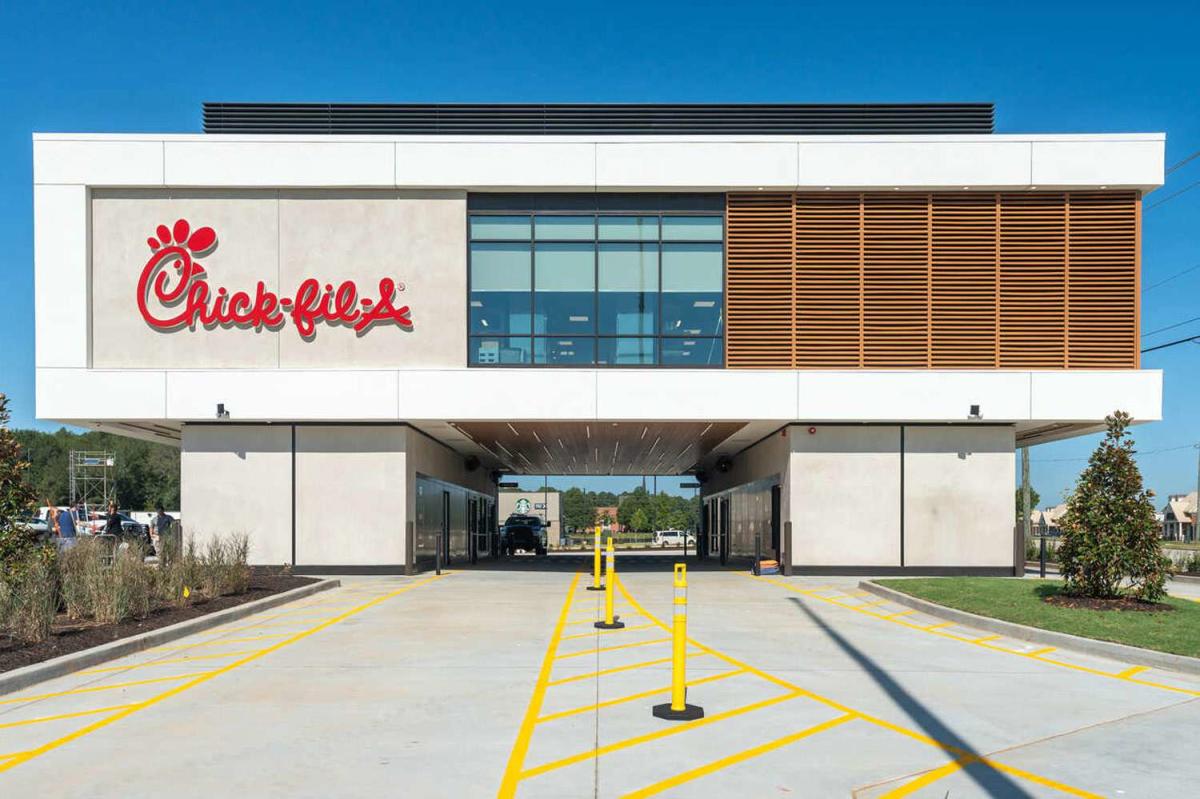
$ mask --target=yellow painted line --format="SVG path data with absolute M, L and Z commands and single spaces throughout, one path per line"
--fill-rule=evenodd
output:
M 883 795 L 879 799 L 900 799 L 944 777 L 961 769 L 966 763 L 955 759 L 937 769 L 929 771 L 917 778 Z
M 193 657 L 164 659 L 124 665 L 89 669 L 75 672 L 76 675 L 83 675 L 101 673 L 126 671 L 132 669 L 191 662 L 202 660 L 218 659 L 250 655 L 263 650 L 248 650 L 236 652 L 222 653 L 210 655 L 200 655 Z
M 0 700 L 0 704 L 12 704 L 36 701 L 64 696 L 98 692 L 155 683 L 188 679 L 198 676 L 205 672 L 193 672 L 193 673 L 106 685 L 78 688 L 49 693 Z
M 550 685 L 549 678 L 554 662 L 554 656 L 573 601 L 575 589 L 581 577 L 577 571 L 572 581 L 544 656 L 531 699 L 520 727 L 504 773 L 498 795 L 498 799 L 509 799 L 515 796 L 518 783 L 547 687 Z
M 611 634 L 621 632 L 625 632 L 650 628 L 656 626 L 651 623 L 639 624 L 641 625 L 628 626 L 624 628 L 615 630 L 611 629 L 597 629 L 587 632 L 565 636 L 560 639 L 562 641 L 573 640 L 591 637 L 596 635 Z
M 26 751 L 19 751 L 10 753 L 0 754 L 0 761 L 17 757 L 26 753 Z
M 882 599 L 876 601 L 864 603 L 856 606 L 862 608 L 879 606 L 887 603 L 890 600 Z
M 178 651 L 206 647 L 221 646 L 236 643 L 252 642 L 267 638 L 285 637 L 288 633 L 270 633 L 257 636 L 240 637 L 187 644 L 156 646 L 142 651 L 147 653 L 165 651 Z
M 695 720 L 663 728 L 656 731 L 580 752 L 527 770 L 521 773 L 520 778 L 525 779 L 580 762 L 639 745 L 664 738 L 781 703 L 802 696 L 802 692 L 792 691 L 771 698 Z
M 92 733 L 144 709 L 189 690 L 206 682 L 315 634 L 343 620 L 377 605 L 390 598 L 447 576 L 442 574 L 411 583 L 392 592 L 351 609 L 327 621 L 217 669 L 203 673 L 188 682 L 137 703 L 71 733 L 24 752 L 0 764 L 0 774 L 44 754 Z
M 665 693 L 671 691 L 671 685 L 589 705 L 569 709 L 537 718 L 537 723 L 542 723 L 621 704 Z M 686 685 L 690 687 L 726 679 L 746 673 L 744 669 L 735 669 L 698 679 L 686 681 Z
M 667 642 L 671 641 L 671 638 L 660 638 L 617 645 L 583 650 L 557 656 L 556 659 L 561 660 L 583 656 L 645 646 Z
M 672 658 L 668 657 L 660 658 L 636 663 L 568 677 L 550 682 L 548 686 L 556 686 L 613 674 L 671 662 Z M 709 653 L 703 652 L 687 653 L 687 658 L 700 657 Z
M 1125 679 L 1139 673 L 1145 671 L 1150 667 L 1142 666 L 1133 666 L 1123 671 L 1116 675 L 1118 678 Z
M 927 631 L 931 631 L 945 628 L 949 627 L 954 626 L 955 622 L 945 622 L 927 626 L 926 625 L 923 629 Z
M 1046 647 L 1028 652 L 1020 653 L 1029 657 L 1035 657 L 1055 651 L 1057 647 Z
M 970 642 L 978 644 L 1000 639 L 1002 637 L 999 635 L 991 635 L 974 639 Z
M 217 636 L 235 632 L 260 629 L 277 629 L 303 627 L 307 624 L 318 621 L 324 621 L 337 617 L 331 616 L 317 616 L 315 617 L 298 617 L 285 622 L 266 622 L 248 625 L 231 627 L 205 633 L 199 633 L 199 635 Z
M 749 665 L 692 639 L 688 639 L 690 643 L 732 665 L 744 667 L 753 674 L 827 706 L 858 717 L 867 722 L 953 754 L 959 758 L 978 758 L 980 762 L 991 768 L 1041 784 L 1072 795 L 1084 797 L 1098 797 L 1096 795 L 978 755 L 955 745 L 946 743 L 879 718 L 855 710 L 834 700 L 804 689 L 788 681 Z M 618 587 L 633 606 L 653 620 L 665 630 L 670 630 L 665 623 L 649 614 L 628 592 L 619 582 Z M 783 583 L 778 583 L 768 578 L 755 577 L 746 575 L 750 580 L 765 580 L 795 590 Z M 969 640 L 936 631 L 929 634 L 944 636 L 963 641 Z M 896 623 L 915 629 L 923 629 L 899 619 Z M 868 610 L 858 611 L 877 618 L 883 617 Z M 854 609 L 850 606 L 834 602 L 840 606 Z
M 855 718 L 855 714 L 845 714 L 806 729 L 736 753 L 655 783 L 651 785 L 625 795 L 623 799 L 642 799 L 676 787 L 754 758 L 766 753 L 840 725 Z
M 121 710 L 132 706 L 128 704 L 118 705 L 89 710 L 54 715 L 23 720 L 14 722 L 0 723 L 0 729 L 5 729 L 79 717 Z
M 919 631 L 957 641 L 972 644 L 991 651 L 1028 658 L 1050 665 L 1056 666 L 1110 679 L 1119 679 L 1118 674 L 1044 657 L 1036 651 L 1024 652 L 987 642 L 991 639 L 972 639 L 938 630 L 932 630 L 899 617 L 915 613 L 914 609 L 888 615 L 883 615 L 862 607 L 851 605 L 804 591 L 786 583 L 774 580 L 768 577 L 756 577 L 746 574 L 749 579 L 771 583 L 787 590 L 806 595 L 847 610 L 858 612 L 876 619 L 890 622 L 912 630 Z M 1126 681 L 1171 692 L 1192 696 L 1200 696 L 1200 690 L 1188 689 L 1156 682 L 1129 677 L 1122 679 Z

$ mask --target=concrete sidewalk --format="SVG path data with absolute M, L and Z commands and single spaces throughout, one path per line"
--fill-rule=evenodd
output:
M 1062 652 L 1046 652 L 927 619 L 856 590 L 857 580 L 757 578 L 718 569 L 690 573 L 689 700 L 707 711 L 701 722 L 667 722 L 651 717 L 651 705 L 667 700 L 672 579 L 647 561 L 623 574 L 617 605 L 627 629 L 601 633 L 592 628 L 603 602 L 572 569 L 481 568 L 434 578 L 344 578 L 346 586 L 174 644 L 29 689 L 0 703 L 0 792 L 7 796 L 46 795 L 105 797 L 322 796 L 688 796 L 882 796 L 897 790 L 913 796 L 1191 796 L 1200 777 L 1200 764 L 1175 756 L 1161 741 L 1185 740 L 1200 724 L 1200 680 Z

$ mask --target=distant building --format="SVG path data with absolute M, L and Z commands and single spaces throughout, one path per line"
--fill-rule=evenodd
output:
M 540 492 L 503 491 L 498 493 L 498 519 L 501 524 L 512 514 L 538 516 L 546 527 L 548 547 L 556 547 L 560 544 L 562 536 L 561 495 L 558 491 Z
M 1033 511 L 1031 517 L 1033 533 L 1039 536 L 1061 536 L 1060 519 L 1066 512 L 1067 506 L 1064 502 L 1056 506 Z
M 1196 537 L 1197 493 L 1192 492 L 1187 494 L 1168 495 L 1168 500 L 1162 511 L 1163 516 L 1162 533 L 1163 539 L 1174 541 L 1195 541 Z
M 599 524 L 605 532 L 619 533 L 624 532 L 624 527 L 618 523 L 618 509 L 615 505 L 610 507 L 597 507 L 595 513 L 596 524 Z

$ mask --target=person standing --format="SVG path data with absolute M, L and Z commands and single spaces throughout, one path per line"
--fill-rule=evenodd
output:
M 108 534 L 120 537 L 122 532 L 122 520 L 115 502 L 110 502 L 108 506 L 108 511 L 104 532 Z
M 59 510 L 56 506 L 49 505 L 49 516 L 52 528 L 57 538 L 56 542 L 60 549 L 71 548 L 76 542 L 77 530 L 75 522 L 70 511 Z

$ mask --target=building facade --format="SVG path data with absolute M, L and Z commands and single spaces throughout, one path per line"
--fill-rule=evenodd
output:
M 34 140 L 37 416 L 181 446 L 183 512 L 192 535 L 247 532 L 254 562 L 315 570 L 414 571 L 431 563 L 439 537 L 452 563 L 492 556 L 501 474 L 694 474 L 705 502 L 701 555 L 726 559 L 773 553 L 795 572 L 1012 573 L 1024 556 L 1013 534 L 1014 448 L 1098 430 L 1105 415 L 1119 408 L 1146 422 L 1161 417 L 1161 373 L 1138 368 L 1141 197 L 1163 183 L 1162 134 L 994 134 L 990 107 L 564 106 L 215 106 L 207 107 L 203 134 L 36 134 Z

